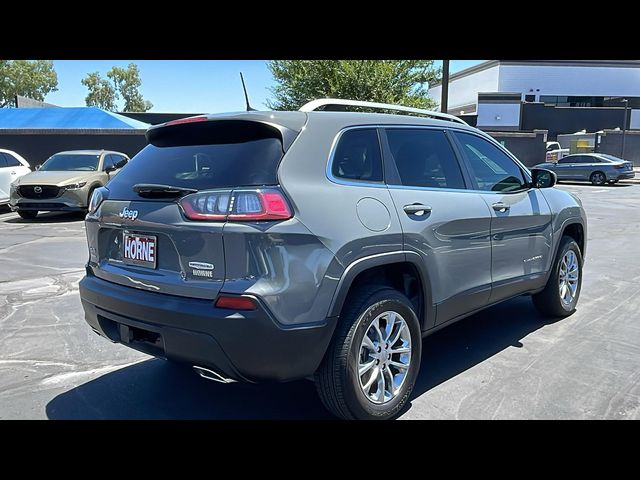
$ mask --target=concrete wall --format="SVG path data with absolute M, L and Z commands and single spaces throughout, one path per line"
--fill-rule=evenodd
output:
M 513 132 L 486 132 L 501 143 L 523 163 L 529 167 L 545 162 L 546 150 L 546 131 L 539 130 L 533 133 Z
M 518 91 L 524 94 L 535 94 L 538 101 L 540 95 L 612 96 L 640 96 L 640 68 L 630 67 L 595 67 L 587 64 L 583 66 L 527 65 L 510 65 L 502 63 L 499 68 L 499 92 L 514 92 Z M 476 92 L 489 90 L 476 89 Z
M 15 151 L 24 157 L 30 164 L 32 168 L 41 164 L 54 153 L 67 150 L 92 149 L 102 149 L 119 151 L 125 153 L 131 157 L 143 148 L 147 143 L 143 130 L 139 131 L 126 130 L 105 134 L 103 130 L 86 130 L 81 133 L 74 131 L 57 132 L 53 130 L 39 131 L 33 130 L 28 132 L 17 130 L 0 130 L 0 144 L 3 148 Z
M 493 92 L 498 91 L 498 65 L 474 74 L 450 80 L 449 90 L 448 109 L 450 113 L 459 114 L 460 107 L 468 106 L 470 104 L 477 105 L 477 92 Z M 436 101 L 440 106 L 441 94 L 441 86 L 437 86 L 429 89 L 428 96 Z
M 600 137 L 600 143 L 598 147 L 598 152 L 610 154 L 618 157 L 622 157 L 622 131 L 617 131 L 605 130 Z M 635 166 L 640 166 L 640 131 L 627 131 L 625 137 L 625 148 L 624 159 L 633 162 Z

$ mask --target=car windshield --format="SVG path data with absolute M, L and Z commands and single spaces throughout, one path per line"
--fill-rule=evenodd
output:
M 40 171 L 97 171 L 99 160 L 100 155 L 86 154 L 56 154 L 51 157 L 41 166 Z
M 619 158 L 612 155 L 604 154 L 600 154 L 599 156 L 605 160 L 609 162 L 624 162 L 624 160 Z

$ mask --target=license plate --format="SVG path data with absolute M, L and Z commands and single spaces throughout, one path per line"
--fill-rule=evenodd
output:
M 130 234 L 125 233 L 123 239 L 123 252 L 122 257 L 125 264 L 147 267 L 155 269 L 157 256 L 157 238 L 153 236 Z

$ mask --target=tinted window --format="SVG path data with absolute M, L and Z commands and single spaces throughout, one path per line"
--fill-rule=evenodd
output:
M 41 166 L 40 171 L 97 171 L 100 155 L 65 154 L 56 154 L 51 157 Z
M 114 167 L 115 163 L 115 155 L 108 154 L 107 156 L 106 154 L 104 159 L 103 166 L 104 171 L 108 168 Z
M 477 136 L 463 133 L 455 133 L 456 137 L 461 142 L 463 151 L 469 163 L 472 177 L 476 180 L 479 190 L 499 192 L 506 192 L 519 190 L 525 188 L 526 184 L 522 171 L 514 161 L 496 146 Z
M 396 164 L 402 185 L 409 186 L 444 188 L 465 188 L 461 170 L 451 145 L 443 131 L 423 129 L 388 129 L 386 132 L 391 152 Z
M 2 152 L 0 152 L 0 168 L 7 167 L 8 165 L 6 157 L 4 153 Z
M 583 155 L 575 155 L 570 157 L 570 162 L 567 163 L 581 164 L 598 163 L 599 161 L 596 157 Z
M 375 129 L 358 129 L 345 131 L 341 136 L 334 155 L 332 165 L 332 173 L 335 177 L 361 181 L 374 182 L 380 182 L 383 180 L 382 169 L 382 162 L 379 142 L 377 133 Z
M 620 158 L 616 157 L 612 155 L 606 154 L 599 154 L 599 157 L 601 157 L 601 159 L 607 162 L 624 162 L 624 160 Z
M 122 170 L 127 173 L 116 176 L 109 182 L 110 198 L 131 198 L 133 185 L 140 183 L 150 183 L 165 184 L 202 190 L 224 187 L 274 185 L 278 183 L 277 174 L 277 167 L 283 155 L 281 141 L 275 137 L 237 143 L 159 147 L 154 145 L 148 145 L 133 158 Z
M 561 164 L 576 163 L 576 157 L 574 156 L 566 156 L 559 160 L 558 163 Z
M 114 159 L 114 164 L 116 168 L 121 168 L 125 166 L 123 165 L 126 165 L 128 161 L 126 157 L 119 155 L 113 155 Z
M 13 155 L 4 153 L 7 162 L 7 166 L 12 167 L 22 166 L 22 165 Z

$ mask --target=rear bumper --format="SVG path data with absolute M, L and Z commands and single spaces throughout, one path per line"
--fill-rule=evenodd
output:
M 152 355 L 211 369 L 230 379 L 250 382 L 266 380 L 285 381 L 306 377 L 313 374 L 321 362 L 334 330 L 336 319 L 328 319 L 320 325 L 285 328 L 274 320 L 261 302 L 258 310 L 237 312 L 231 310 L 215 308 L 212 301 L 160 294 L 114 284 L 95 277 L 89 271 L 80 283 L 80 295 L 87 323 L 99 334 L 111 340 Z
M 635 178 L 635 172 L 624 172 L 626 173 L 619 174 L 613 179 L 620 180 L 627 179 L 631 179 Z

